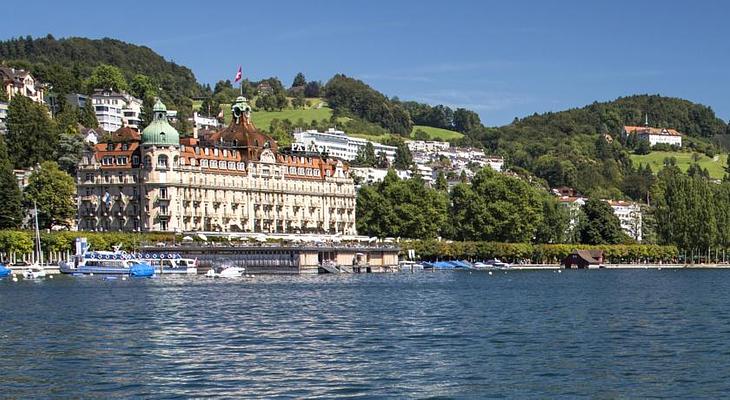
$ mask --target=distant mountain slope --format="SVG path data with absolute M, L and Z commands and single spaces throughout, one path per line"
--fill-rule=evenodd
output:
M 113 65 L 121 69 L 129 82 L 137 74 L 143 74 L 149 77 L 177 102 L 182 98 L 189 98 L 200 95 L 204 92 L 202 87 L 196 80 L 192 71 L 188 68 L 166 60 L 148 47 L 130 44 L 119 40 L 107 38 L 101 39 L 91 39 L 74 37 L 70 38 L 56 39 L 49 35 L 43 38 L 34 39 L 29 37 L 0 41 L 0 60 L 9 64 L 29 68 L 41 81 L 53 83 L 55 91 L 69 92 L 74 91 L 83 92 L 83 80 L 89 76 L 94 67 L 103 64 Z

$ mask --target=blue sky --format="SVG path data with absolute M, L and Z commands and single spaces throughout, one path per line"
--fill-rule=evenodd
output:
M 150 47 L 165 57 L 191 68 L 200 81 L 212 84 L 221 79 L 232 79 L 240 63 L 245 75 L 254 80 L 276 75 L 288 86 L 298 70 L 309 79 L 326 80 L 337 72 L 362 79 L 388 96 L 477 110 L 486 125 L 500 125 L 535 112 L 555 111 L 638 93 L 652 93 L 685 98 L 711 106 L 723 120 L 730 119 L 730 2 L 716 1 L 531 1 L 281 1 L 188 1 L 162 2 L 130 0 L 109 8 L 96 1 L 35 1 L 4 9 L 0 38 L 29 35 L 111 37 Z

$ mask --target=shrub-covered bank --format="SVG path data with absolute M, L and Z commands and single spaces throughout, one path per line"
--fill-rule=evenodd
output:
M 413 240 L 401 242 L 401 246 L 405 255 L 409 249 L 415 250 L 417 257 L 423 260 L 444 260 L 455 259 L 482 260 L 497 258 L 511 262 L 528 261 L 534 263 L 560 263 L 568 254 L 577 249 L 598 249 L 603 251 L 607 263 L 627 263 L 646 262 L 650 263 L 661 262 L 665 263 L 677 261 L 680 255 L 676 246 L 649 245 L 603 245 L 549 244 L 478 242 L 473 241 L 457 242 L 430 240 Z
M 173 235 L 166 233 L 131 233 L 109 232 L 79 232 L 64 231 L 56 232 L 41 233 L 41 243 L 45 260 L 57 261 L 64 253 L 74 253 L 73 242 L 78 237 L 86 237 L 92 249 L 101 250 L 108 250 L 115 245 L 120 245 L 122 249 L 129 251 L 144 245 L 153 244 L 159 242 L 173 242 Z M 16 261 L 27 258 L 33 251 L 33 231 L 1 230 L 0 235 L 0 255 L 2 259 Z

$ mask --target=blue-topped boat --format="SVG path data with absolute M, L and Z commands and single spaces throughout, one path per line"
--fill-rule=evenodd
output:
M 3 278 L 11 275 L 12 274 L 12 270 L 8 268 L 3 264 L 0 264 L 0 278 Z
M 69 274 L 87 274 L 145 276 L 150 276 L 154 275 L 154 269 L 150 264 L 139 259 L 117 248 L 112 251 L 85 251 L 84 253 L 75 255 L 72 260 L 59 263 L 59 269 L 62 273 Z M 151 274 L 147 271 L 152 270 Z

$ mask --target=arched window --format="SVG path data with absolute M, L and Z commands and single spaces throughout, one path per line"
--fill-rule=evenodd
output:
M 148 155 L 144 157 L 144 167 L 147 169 L 151 169 L 152 167 L 152 160 L 151 156 Z
M 158 156 L 157 163 L 157 168 L 160 169 L 167 169 L 168 167 L 168 159 L 167 155 L 163 155 L 165 154 Z

